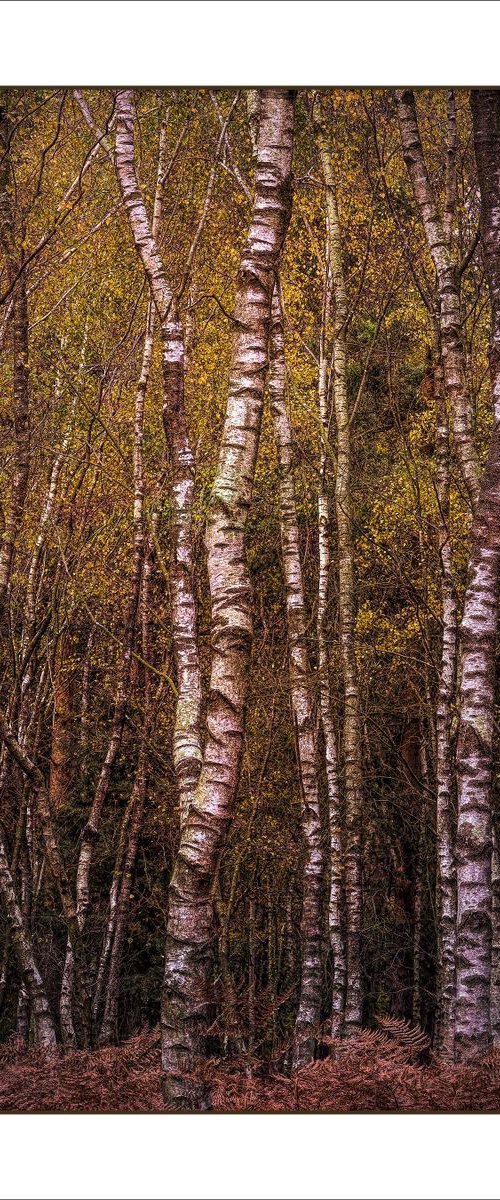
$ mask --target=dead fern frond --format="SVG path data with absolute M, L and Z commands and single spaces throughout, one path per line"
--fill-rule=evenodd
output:
M 384 1034 L 408 1054 L 408 1061 L 417 1061 L 430 1050 L 430 1037 L 417 1025 L 413 1025 L 403 1018 L 387 1017 L 377 1017 L 377 1022 Z

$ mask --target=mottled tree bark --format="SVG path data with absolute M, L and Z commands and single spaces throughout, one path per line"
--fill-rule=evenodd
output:
M 481 239 L 492 314 L 490 365 L 494 405 L 494 425 L 472 532 L 471 551 L 461 627 L 461 677 L 458 738 L 456 758 L 458 802 L 457 853 L 457 982 L 455 1055 L 462 1060 L 486 1049 L 491 1041 L 490 999 L 492 936 L 491 920 L 492 788 L 492 755 L 496 646 L 498 631 L 498 599 L 500 560 L 500 118 L 500 92 L 483 90 L 471 93 L 475 149 L 481 197 Z
M 362 1018 L 361 937 L 362 905 L 361 833 L 362 829 L 362 750 L 359 708 L 359 693 L 355 638 L 356 603 L 354 579 L 354 544 L 351 507 L 351 427 L 347 393 L 347 326 L 348 314 L 336 189 L 331 152 L 319 94 L 315 93 L 313 117 L 326 195 L 329 265 L 331 272 L 334 298 L 333 395 L 337 440 L 337 457 L 335 483 L 335 505 L 337 526 L 340 640 L 344 688 L 343 756 L 344 760 L 346 814 L 345 829 L 345 879 L 347 934 L 345 1029 L 347 1033 L 360 1026 Z
M 16 896 L 13 879 L 10 871 L 3 841 L 0 838 L 0 889 L 8 920 L 11 940 L 17 959 L 24 987 L 29 998 L 34 1025 L 36 1044 L 47 1053 L 54 1055 L 57 1051 L 57 1039 L 44 985 L 36 960 L 31 937 L 23 919 L 21 909 Z
M 331 274 L 326 263 L 325 280 L 325 295 L 319 353 L 318 394 L 321 425 L 318 502 L 318 601 L 317 624 L 318 662 L 321 725 L 323 735 L 328 802 L 330 843 L 328 924 L 332 959 L 332 1037 L 338 1037 L 342 1031 L 344 1019 L 346 980 L 345 903 L 343 872 L 343 839 L 344 817 L 339 780 L 337 738 L 333 712 L 333 702 L 330 680 L 328 598 L 331 568 L 329 504 L 328 500 L 329 464 L 328 445 L 330 426 L 328 375 L 327 334 L 331 317 Z
M 500 859 L 497 822 L 494 818 L 493 823 L 492 885 L 492 965 L 490 1010 L 491 1014 L 491 1024 L 493 1043 L 496 1048 L 500 1045 Z
M 212 660 L 203 763 L 195 797 L 184 829 L 170 887 L 162 1018 L 162 1059 L 167 1103 L 181 1107 L 201 1107 L 207 1102 L 198 1069 L 204 1060 L 210 1003 L 210 970 L 214 928 L 213 886 L 218 862 L 234 806 L 241 761 L 252 634 L 252 594 L 244 541 L 258 449 L 268 351 L 271 303 L 279 257 L 290 214 L 293 107 L 291 94 L 283 89 L 263 89 L 256 160 L 254 210 L 247 240 L 242 254 L 235 299 L 235 326 L 228 400 L 219 460 L 211 497 L 207 531 L 208 570 L 212 605 Z
M 101 820 L 109 789 L 113 768 L 120 752 L 125 721 L 145 549 L 143 445 L 144 409 L 153 351 L 154 315 L 152 303 L 148 306 L 141 372 L 136 394 L 134 414 L 134 452 L 133 467 L 134 489 L 133 524 L 134 536 L 132 565 L 129 591 L 111 732 L 107 750 L 102 766 L 89 816 L 83 833 L 77 871 L 77 906 L 80 931 L 84 929 L 89 903 L 90 873 L 95 843 L 98 836 Z M 61 1024 L 65 1032 L 65 1042 L 72 1043 L 71 1000 L 72 956 L 68 945 L 61 994 Z M 162 127 L 153 218 L 155 234 L 158 229 L 161 216 L 161 181 L 164 169 L 165 147 L 165 131 Z
M 291 427 L 286 405 L 286 368 L 282 309 L 277 284 L 273 295 L 270 346 L 269 392 L 271 401 L 280 478 L 280 524 L 287 618 L 289 668 L 291 699 L 302 800 L 302 825 L 305 854 L 303 874 L 303 907 L 301 921 L 301 939 L 302 955 L 300 996 L 295 1028 L 294 1066 L 300 1066 L 314 1057 L 316 1039 L 321 1019 L 322 984 L 322 900 L 325 857 L 319 807 L 318 772 L 313 685 L 307 642 L 306 624 L 307 618 L 305 602 L 294 481 L 294 458 Z
M 131 89 L 123 89 L 117 94 L 116 169 L 136 248 L 147 276 L 153 300 L 159 316 L 162 342 L 163 378 L 163 421 L 170 460 L 172 493 L 172 536 L 171 594 L 174 654 L 178 690 L 174 735 L 174 763 L 178 785 L 182 822 L 186 817 L 193 798 L 201 764 L 200 722 L 201 688 L 193 575 L 192 516 L 195 480 L 195 465 L 189 438 L 184 401 L 185 350 L 183 333 L 175 298 L 168 284 L 154 231 L 150 227 L 136 172 L 134 136 L 135 106 Z
M 439 339 L 436 335 L 433 354 L 432 381 L 436 411 L 436 488 L 438 507 L 439 552 L 441 573 L 441 605 L 443 626 L 436 721 L 436 772 L 437 794 L 436 824 L 437 848 L 438 977 L 438 1007 L 436 1045 L 445 1056 L 454 1057 L 456 925 L 455 806 L 451 736 L 457 665 L 457 608 L 452 563 L 452 550 L 449 525 L 450 507 L 450 455 L 448 421 Z
M 424 230 L 426 241 L 436 272 L 439 318 L 445 385 L 453 426 L 455 451 L 471 505 L 474 509 L 479 493 L 479 466 L 474 440 L 474 423 L 472 405 L 466 383 L 466 369 L 462 330 L 458 265 L 451 247 L 452 220 L 455 195 L 453 160 L 454 156 L 453 113 L 450 111 L 447 163 L 447 199 L 445 216 L 440 215 L 427 170 L 418 125 L 414 93 L 409 89 L 398 89 L 396 93 L 403 151 Z

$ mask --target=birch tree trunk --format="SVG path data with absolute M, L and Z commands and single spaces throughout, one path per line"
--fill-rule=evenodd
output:
M 174 763 L 178 786 L 182 821 L 186 819 L 198 780 L 202 758 L 200 734 L 201 683 L 198 651 L 196 610 L 193 581 L 192 511 L 195 481 L 195 465 L 188 432 L 184 400 L 185 345 L 176 300 L 168 284 L 154 231 L 150 227 L 136 172 L 134 135 L 135 109 L 132 89 L 118 91 L 116 103 L 116 170 L 135 245 L 147 276 L 153 300 L 159 316 L 162 340 L 163 378 L 163 422 L 170 459 L 172 487 L 172 561 L 171 578 L 173 642 L 178 691 L 174 735 Z
M 492 937 L 491 919 L 492 909 L 491 863 L 492 847 L 492 755 L 496 646 L 498 631 L 498 598 L 500 559 L 500 111 L 500 92 L 481 90 L 472 93 L 474 140 L 481 199 L 480 225 L 485 268 L 490 295 L 492 317 L 490 363 L 494 408 L 494 424 L 474 522 L 463 616 L 460 629 L 462 670 L 456 764 L 458 801 L 457 856 L 457 985 L 455 1051 L 457 1059 L 466 1059 L 487 1048 L 491 1039 L 490 1001 Z
M 449 525 L 450 508 L 449 445 L 448 419 L 439 339 L 438 335 L 435 340 L 432 380 L 436 410 L 436 436 L 437 496 L 439 512 L 439 552 L 441 572 L 441 604 L 443 628 L 436 723 L 437 756 L 436 761 L 437 800 L 436 821 L 437 849 L 438 974 L 437 1049 L 451 1059 L 454 1052 L 456 925 L 455 807 L 451 736 L 457 665 L 457 606 L 452 565 L 452 550 Z
M 9 924 L 11 942 L 15 951 L 25 990 L 29 999 L 35 1030 L 35 1040 L 37 1045 L 51 1056 L 57 1053 L 57 1038 L 43 981 L 36 960 L 31 937 L 23 919 L 22 913 L 16 896 L 13 879 L 10 871 L 3 841 L 0 838 L 0 890 L 4 903 Z
M 337 457 L 335 487 L 335 505 L 337 522 L 340 636 L 344 689 L 343 753 L 344 757 L 346 815 L 345 878 L 347 929 L 345 1028 L 348 1033 L 362 1023 L 361 935 L 362 903 L 361 834 L 362 772 L 362 751 L 359 703 L 358 673 L 355 644 L 356 607 L 354 577 L 354 546 L 351 507 L 351 429 L 347 393 L 347 301 L 342 256 L 341 236 L 331 149 L 322 111 L 320 95 L 315 93 L 313 115 L 323 177 L 326 190 L 329 265 L 332 278 L 334 303 L 333 393 L 337 438 Z
M 4 721 L 0 718 L 0 734 L 12 756 L 34 789 L 36 813 L 40 821 L 46 856 L 59 896 L 75 968 L 75 987 L 77 1007 L 78 1030 L 83 1046 L 90 1042 L 90 1004 L 87 985 L 87 973 L 80 933 L 77 908 L 61 853 L 54 827 L 48 794 L 42 774 L 33 763 L 24 749 L 7 727 Z
M 303 907 L 301 921 L 301 941 L 302 953 L 300 999 L 295 1028 L 294 1066 L 300 1066 L 314 1058 L 315 1043 L 321 1019 L 322 983 L 322 900 L 325 858 L 319 807 L 318 772 L 313 688 L 306 633 L 306 614 L 293 472 L 294 462 L 292 435 L 286 404 L 286 368 L 282 311 L 277 281 L 273 296 L 270 347 L 269 393 L 271 401 L 280 477 L 280 527 L 287 616 L 289 669 L 292 708 L 302 800 L 302 826 L 305 850 L 303 877 Z
M 320 712 L 323 737 L 328 798 L 330 849 L 330 865 L 328 920 L 333 972 L 332 989 L 332 1016 L 331 1035 L 336 1038 L 341 1034 L 344 1020 L 346 980 L 346 957 L 344 912 L 345 902 L 343 874 L 343 832 L 344 824 L 338 770 L 337 737 L 333 715 L 328 646 L 328 594 L 331 568 L 329 503 L 328 498 L 328 446 L 330 421 L 328 391 L 328 362 L 326 338 L 331 316 L 331 276 L 327 262 L 325 276 L 325 298 L 319 354 L 318 392 L 321 427 L 318 502 L 318 557 L 319 563 L 317 629 Z
M 500 1045 L 500 859 L 497 822 L 494 818 L 493 823 L 492 887 L 492 968 L 491 991 L 491 1023 L 493 1043 L 496 1048 Z
M 134 414 L 134 453 L 133 466 L 134 488 L 133 520 L 134 538 L 133 558 L 120 664 L 119 668 L 111 733 L 105 758 L 102 766 L 88 820 L 83 833 L 77 871 L 77 905 L 80 930 L 84 929 L 89 903 L 90 873 L 94 847 L 107 797 L 114 765 L 120 752 L 124 728 L 145 548 L 143 445 L 144 407 L 152 360 L 154 327 L 153 305 L 148 305 L 141 372 L 136 394 Z M 62 981 L 60 1013 L 65 1040 L 69 1045 L 73 1039 L 71 1012 L 72 972 L 72 947 L 68 946 Z M 165 130 L 162 126 L 153 217 L 154 232 L 157 233 L 161 217 L 161 183 L 165 162 Z
M 272 294 L 291 207 L 291 169 L 293 126 L 292 95 L 285 89 L 263 89 L 256 161 L 253 215 L 238 274 L 235 303 L 235 329 L 225 423 L 207 527 L 208 570 L 212 608 L 212 661 L 206 725 L 206 741 L 201 773 L 191 811 L 182 831 L 181 842 L 170 886 L 162 1017 L 162 1059 L 166 1103 L 180 1107 L 204 1107 L 207 1101 L 199 1070 L 204 1060 L 210 1003 L 210 972 L 214 927 L 213 891 L 217 867 L 234 805 L 241 762 L 252 635 L 252 594 L 244 540 L 258 450 L 266 370 Z
M 449 142 L 447 161 L 447 204 L 445 218 L 440 215 L 428 174 L 422 147 L 413 90 L 397 89 L 396 94 L 403 152 L 423 226 L 427 244 L 436 272 L 440 330 L 445 384 L 449 407 L 452 419 L 455 451 L 472 508 L 474 508 L 479 494 L 479 466 L 474 441 L 474 422 L 471 400 L 467 390 L 465 355 L 463 341 L 458 268 L 451 246 L 451 233 L 453 197 L 453 136 Z

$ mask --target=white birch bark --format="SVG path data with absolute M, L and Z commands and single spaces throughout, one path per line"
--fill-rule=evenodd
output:
M 457 852 L 457 988 L 455 1035 L 455 1054 L 458 1059 L 466 1059 L 488 1048 L 491 1038 L 490 993 L 491 989 L 492 915 L 491 859 L 492 851 L 492 752 L 494 717 L 496 648 L 498 632 L 498 600 L 500 561 L 500 134 L 500 93 L 486 90 L 471 93 L 475 149 L 481 197 L 481 238 L 492 315 L 490 361 L 495 421 L 473 525 L 468 575 L 460 633 L 461 655 L 461 679 L 456 763 L 458 803 Z
M 344 689 L 343 756 L 344 760 L 346 817 L 345 822 L 345 880 L 347 936 L 345 1027 L 347 1033 L 359 1026 L 362 1020 L 361 937 L 362 907 L 361 835 L 362 831 L 362 751 L 359 709 L 359 691 L 355 641 L 356 604 L 354 578 L 354 545 L 351 506 L 351 427 L 347 393 L 347 301 L 342 256 L 342 248 L 332 156 L 322 110 L 320 95 L 315 93 L 313 116 L 322 172 L 326 190 L 329 265 L 331 270 L 334 301 L 333 394 L 337 439 L 337 456 L 335 486 L 335 505 L 337 525 L 340 639 Z
M 144 408 L 152 361 L 154 326 L 154 310 L 151 302 L 148 306 L 141 370 L 134 406 L 134 435 L 133 468 L 134 491 L 133 514 L 134 547 L 123 643 L 119 669 L 111 733 L 105 758 L 101 770 L 89 816 L 83 834 L 77 869 L 77 901 L 80 930 L 84 929 L 89 903 L 90 875 L 93 853 L 110 784 L 113 767 L 119 754 L 123 735 L 144 556 L 145 540 L 144 515 L 144 475 L 143 464 Z M 65 1043 L 70 1044 L 74 1038 L 71 1014 L 72 972 L 72 952 L 68 944 L 61 989 L 60 1018 Z M 153 235 L 157 237 L 161 216 L 162 179 L 165 165 L 166 130 L 162 125 L 160 141 L 153 219 Z
M 439 339 L 437 335 L 434 347 L 433 382 L 436 411 L 436 449 L 439 550 L 441 573 L 441 602 L 443 627 L 436 722 L 436 772 L 437 794 L 436 824 L 437 848 L 438 975 L 438 1012 L 436 1046 L 443 1055 L 452 1059 L 454 1050 L 456 927 L 456 883 L 454 814 L 455 804 L 451 736 L 457 665 L 457 605 L 453 575 L 452 550 L 449 525 L 450 505 L 450 489 L 449 466 L 450 455 L 448 421 Z
M 200 718 L 201 688 L 193 575 L 192 514 L 195 480 L 195 465 L 188 432 L 184 400 L 185 347 L 182 327 L 179 319 L 176 300 L 169 286 L 155 236 L 150 227 L 136 172 L 134 134 L 135 108 L 132 90 L 123 88 L 117 94 L 116 155 L 117 174 L 135 245 L 149 282 L 152 298 L 159 316 L 162 341 L 164 396 L 163 418 L 172 476 L 172 561 L 171 576 L 173 640 L 178 692 L 174 734 L 174 761 L 179 793 L 182 821 L 186 818 L 194 793 L 201 765 Z
M 332 984 L 331 1037 L 338 1037 L 342 1033 L 344 1018 L 346 981 L 345 904 L 343 869 L 343 836 L 344 820 L 339 779 L 337 737 L 333 712 L 333 700 L 331 691 L 328 622 L 328 595 L 331 569 L 329 504 L 328 499 L 328 466 L 329 458 L 327 450 L 330 432 L 327 343 L 326 339 L 331 317 L 331 273 L 326 263 L 325 282 L 325 297 L 319 353 L 318 394 L 321 426 L 318 501 L 318 559 L 319 563 L 317 629 L 320 713 L 324 747 L 328 802 L 330 843 L 328 920 L 333 976 Z
M 280 527 L 287 616 L 289 675 L 298 767 L 302 796 L 302 826 L 305 855 L 303 874 L 303 906 L 301 920 L 301 979 L 299 1005 L 295 1026 L 294 1066 L 298 1067 L 314 1058 L 315 1046 L 321 1018 L 322 986 L 322 900 L 325 858 L 319 807 L 318 768 L 313 687 L 306 632 L 306 614 L 294 480 L 294 459 L 292 433 L 286 403 L 286 367 L 282 308 L 277 283 L 273 294 L 271 327 L 269 385 L 280 478 Z
M 35 955 L 31 937 L 26 927 L 17 898 L 3 842 L 0 838 L 0 891 L 4 903 L 10 930 L 10 936 L 18 962 L 26 995 L 29 999 L 34 1024 L 36 1045 L 52 1056 L 57 1053 L 57 1039 L 45 989 Z
M 497 824 L 494 818 L 493 825 L 492 883 L 492 960 L 491 999 L 490 1004 L 492 1037 L 495 1048 L 500 1046 L 500 859 Z
M 210 1004 L 210 968 L 214 929 L 214 886 L 217 867 L 234 805 L 241 762 L 252 635 L 252 593 L 244 541 L 258 449 L 268 351 L 271 300 L 290 211 L 293 108 L 291 94 L 283 89 L 263 89 L 257 150 L 253 215 L 238 274 L 235 304 L 235 329 L 226 416 L 216 476 L 213 485 L 206 536 L 212 611 L 212 660 L 203 763 L 194 801 L 185 825 L 170 887 L 162 1018 L 162 1057 L 165 1099 L 176 1107 L 203 1107 L 207 1100 L 199 1073 L 205 1054 Z
M 451 246 L 451 232 L 453 199 L 453 173 L 452 169 L 454 148 L 452 144 L 447 156 L 448 173 L 447 202 L 445 218 L 440 215 L 428 174 L 420 138 L 414 93 L 409 89 L 398 89 L 396 93 L 403 152 L 423 226 L 428 249 L 436 271 L 442 353 L 446 392 L 452 420 L 455 451 L 472 508 L 476 505 L 479 493 L 479 466 L 474 441 L 474 421 L 471 401 L 467 391 L 465 355 L 463 341 L 458 268 Z

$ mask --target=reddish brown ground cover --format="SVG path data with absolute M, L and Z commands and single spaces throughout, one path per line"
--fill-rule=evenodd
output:
M 494 1051 L 476 1063 L 457 1066 L 440 1061 L 427 1054 L 428 1062 L 422 1063 L 421 1045 L 401 1044 L 385 1032 L 365 1031 L 347 1043 L 330 1044 L 330 1056 L 300 1070 L 294 1077 L 255 1072 L 251 1078 L 241 1063 L 224 1066 L 214 1059 L 207 1064 L 207 1082 L 214 1112 L 491 1112 L 500 1111 L 500 1052 Z M 0 1048 L 0 1112 L 162 1112 L 159 1030 L 139 1034 L 121 1046 L 88 1052 L 80 1051 L 51 1061 L 11 1040 Z

